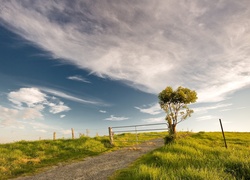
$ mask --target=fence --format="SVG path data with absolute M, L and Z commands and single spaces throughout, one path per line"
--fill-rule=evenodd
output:
M 53 134 L 52 138 L 53 140 L 60 139 L 71 139 L 80 138 L 81 136 L 94 137 L 105 135 L 107 135 L 107 133 L 106 128 L 92 129 L 77 129 L 71 128 L 70 130 L 66 130 L 66 133 L 63 133 L 59 131 L 59 132 L 54 131 Z
M 154 124 L 146 124 L 138 125 L 122 126 L 110 127 L 108 128 L 109 134 L 110 143 L 113 144 L 115 143 L 113 142 L 122 142 L 120 139 L 119 141 L 117 137 L 116 139 L 116 135 L 120 135 L 126 133 L 131 133 L 135 135 L 135 139 L 134 140 L 130 138 L 131 139 L 123 140 L 125 142 L 131 141 L 129 142 L 137 142 L 135 143 L 146 141 L 144 140 L 140 140 L 139 138 L 139 134 L 145 132 L 157 132 L 168 131 L 168 128 L 167 123 L 156 123 Z M 159 136 L 159 134 L 155 134 L 149 133 L 148 136 Z M 151 126 L 150 127 L 150 128 L 147 127 Z M 153 127 L 155 128 L 152 128 Z

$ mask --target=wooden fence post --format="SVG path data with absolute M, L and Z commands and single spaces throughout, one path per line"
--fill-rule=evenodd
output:
M 54 132 L 53 135 L 53 140 L 56 140 L 56 132 Z
M 71 128 L 72 134 L 72 139 L 74 139 L 74 130 L 75 129 Z
M 89 129 L 86 129 L 86 135 L 88 138 L 89 134 Z
M 224 140 L 225 146 L 227 149 L 227 145 L 225 137 L 223 128 L 222 123 L 220 118 L 219 120 L 222 132 L 222 133 Z
M 109 132 L 110 144 L 113 145 L 113 136 L 112 127 L 110 127 L 108 128 Z

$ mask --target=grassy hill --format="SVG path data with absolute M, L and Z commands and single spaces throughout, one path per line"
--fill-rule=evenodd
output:
M 115 138 L 116 142 L 113 144 L 116 146 L 111 146 L 109 141 L 109 137 L 105 136 L 92 138 L 84 136 L 78 139 L 63 139 L 55 140 L 27 141 L 22 141 L 14 143 L 4 144 L 0 144 L 0 180 L 7 179 L 29 174 L 35 173 L 49 168 L 54 165 L 61 164 L 69 164 L 69 163 L 82 160 L 87 157 L 91 156 L 95 156 L 108 151 L 113 151 L 121 147 L 130 146 L 137 143 L 132 141 L 137 139 L 142 140 L 146 140 L 153 139 L 157 137 L 163 137 L 167 134 L 166 133 L 153 133 L 157 136 L 152 136 L 151 133 L 140 133 L 136 138 L 135 134 L 124 134 L 116 135 Z
M 14 143 L 6 144 L 0 144 L 0 179 L 6 179 L 10 178 L 17 177 L 24 174 L 36 172 L 46 167 L 50 167 L 59 163 L 70 162 L 77 160 L 82 159 L 88 156 L 92 156 L 97 155 L 108 150 L 108 138 L 103 137 L 102 139 L 94 138 L 83 137 L 78 139 L 72 140 L 54 140 L 30 141 L 22 141 Z
M 210 133 L 201 132 L 199 133 L 180 133 L 181 138 L 174 142 L 152 152 L 144 156 L 133 165 L 127 169 L 122 170 L 116 173 L 111 179 L 136 179 L 140 180 L 180 179 L 232 179 L 250 179 L 250 133 L 225 132 L 228 146 L 228 149 L 225 148 L 222 136 L 220 132 Z M 139 141 L 162 137 L 166 136 L 166 132 L 157 134 L 145 133 L 140 133 L 136 138 L 135 134 L 120 134 L 115 137 L 116 142 L 114 147 L 110 146 L 108 137 L 100 137 L 90 138 L 84 136 L 78 139 L 69 139 L 33 141 L 22 141 L 14 143 L 4 144 L 0 144 L 0 179 L 7 179 L 38 172 L 49 168 L 54 165 L 61 164 L 66 164 L 84 159 L 85 157 L 98 155 L 105 152 L 114 150 L 125 145 L 128 146 L 136 143 L 129 140 L 139 139 Z
M 174 142 L 154 151 L 151 153 L 144 156 L 128 168 L 117 172 L 111 179 L 125 180 L 129 179 L 138 180 L 175 180 L 180 179 L 197 180 L 201 179 L 212 180 L 230 180 L 237 179 L 250 180 L 250 133 L 225 132 L 225 134 L 227 141 L 228 149 L 225 148 L 221 133 L 217 132 L 200 132 L 198 133 L 192 133 L 185 137 L 183 137 Z

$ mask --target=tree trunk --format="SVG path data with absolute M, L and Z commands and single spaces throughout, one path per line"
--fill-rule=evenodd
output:
M 177 134 L 176 129 L 176 124 L 172 124 L 170 125 L 169 126 L 169 135 L 173 141 L 174 140 L 176 139 L 176 132 Z
M 173 124 L 172 127 L 172 132 L 175 136 L 176 134 L 176 124 Z

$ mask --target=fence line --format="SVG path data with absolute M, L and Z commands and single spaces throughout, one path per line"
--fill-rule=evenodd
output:
M 149 131 L 163 131 L 167 130 L 167 128 L 163 128 L 157 127 L 159 128 L 152 128 L 152 125 L 153 126 L 162 125 L 167 124 L 165 123 L 156 123 L 154 124 L 141 124 L 126 126 L 117 126 L 111 127 L 110 131 L 107 131 L 107 128 L 87 129 L 89 128 L 83 129 L 85 128 L 70 128 L 67 130 L 63 129 L 56 131 L 58 130 L 46 131 L 40 131 L 43 133 L 39 134 L 36 133 L 37 138 L 31 136 L 28 133 L 23 135 L 22 137 L 11 140 L 8 142 L 16 141 L 20 141 L 24 140 L 25 141 L 43 140 L 47 140 L 68 139 L 74 139 L 79 138 L 82 136 L 96 137 L 100 135 L 100 136 L 104 136 L 108 135 L 110 139 L 115 134 L 126 133 L 130 132 L 131 133 L 137 133 Z M 111 143 L 113 143 L 113 140 L 111 140 Z M 146 128 L 150 126 L 151 126 L 150 128 Z M 138 138 L 137 141 L 139 141 Z
M 52 138 L 53 140 L 60 139 L 65 139 L 63 138 L 70 139 L 75 139 L 77 136 L 77 134 L 79 138 L 82 136 L 92 137 L 96 137 L 100 135 L 99 134 L 103 135 L 107 135 L 107 130 L 104 134 L 104 131 L 99 131 L 99 132 L 95 130 L 103 130 L 105 129 L 106 131 L 106 128 L 94 129 L 77 129 L 71 128 L 71 132 L 64 133 L 60 132 L 59 133 L 57 132 L 53 132 L 53 136 Z M 41 140 L 42 139 L 40 135 L 39 140 Z M 59 134 L 61 135 L 58 135 Z
M 122 126 L 108 127 L 109 137 L 111 145 L 112 144 L 114 144 L 114 135 L 117 133 L 127 133 L 134 132 L 136 135 L 136 142 L 139 142 L 138 136 L 138 132 L 156 132 L 168 130 L 167 123 L 155 123 L 153 124 L 144 124 L 136 125 Z M 166 127 L 162 128 L 161 128 L 139 129 L 138 128 L 150 126 L 158 126 L 161 125 L 166 125 Z M 114 129 L 122 129 L 120 128 L 125 128 L 125 130 L 118 130 L 114 131 Z M 125 141 L 127 142 L 131 141 L 129 140 Z M 128 128 L 130 129 L 127 129 Z M 132 128 L 134 129 L 131 129 Z

